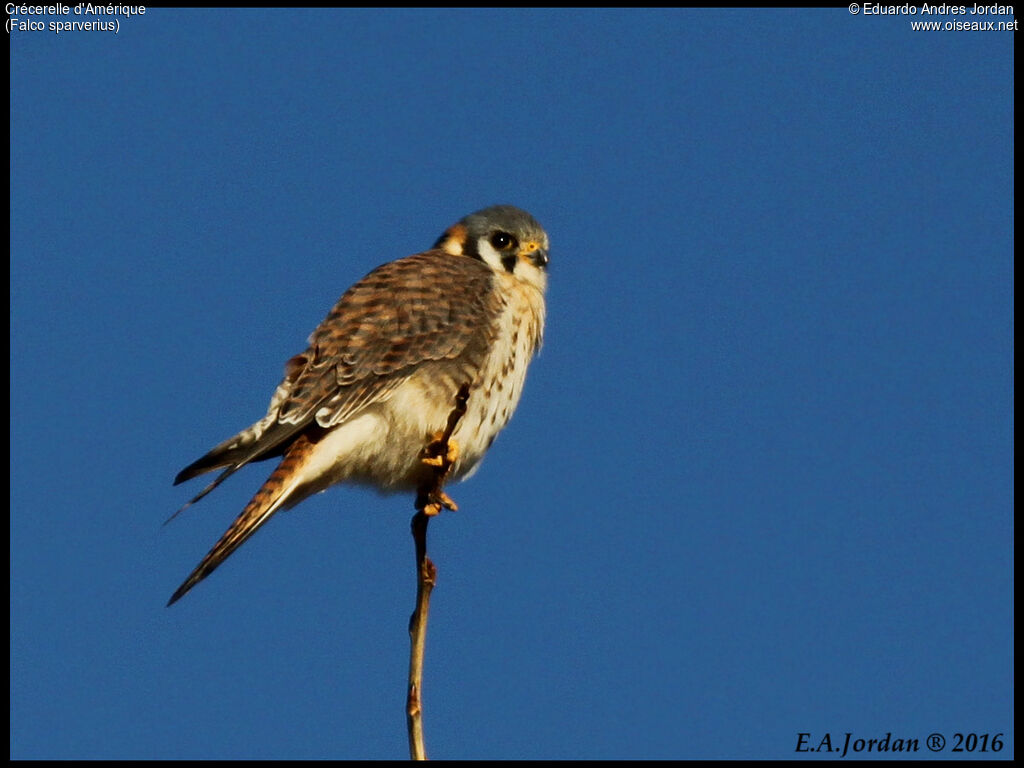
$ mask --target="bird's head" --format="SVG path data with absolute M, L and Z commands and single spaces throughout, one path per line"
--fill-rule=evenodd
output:
M 509 273 L 520 280 L 543 290 L 546 286 L 549 243 L 547 234 L 533 216 L 524 210 L 508 205 L 496 205 L 470 214 L 446 230 L 434 246 L 454 256 L 465 256 L 480 259 L 496 271 Z

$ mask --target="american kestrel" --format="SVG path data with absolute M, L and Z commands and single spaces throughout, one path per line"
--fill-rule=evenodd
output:
M 175 485 L 217 468 L 224 471 L 192 501 L 203 497 L 248 462 L 282 456 L 278 466 L 216 544 L 172 596 L 170 606 L 215 569 L 276 512 L 342 481 L 365 484 L 387 492 L 422 488 L 435 469 L 424 458 L 424 448 L 443 434 L 461 388 L 468 387 L 466 410 L 450 437 L 451 479 L 462 479 L 475 469 L 501 429 L 507 424 L 520 398 L 528 364 L 542 342 L 549 242 L 547 234 L 529 212 L 502 204 L 473 213 L 445 231 L 430 250 L 381 265 L 348 290 L 310 337 L 308 350 L 288 360 L 283 379 L 272 396 L 266 416 L 179 472 Z

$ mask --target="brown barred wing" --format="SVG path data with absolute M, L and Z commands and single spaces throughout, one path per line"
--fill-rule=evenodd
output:
M 278 410 L 278 424 L 303 424 L 315 418 L 321 427 L 342 422 L 384 398 L 422 363 L 463 358 L 470 368 L 482 359 L 496 332 L 496 320 L 502 310 L 489 266 L 480 261 L 435 250 L 412 256 L 380 266 L 347 291 L 310 338 L 310 347 L 305 354 L 306 363 Z

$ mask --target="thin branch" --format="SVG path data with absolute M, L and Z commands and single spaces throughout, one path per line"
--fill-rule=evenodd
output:
M 411 643 L 408 694 L 406 711 L 411 760 L 426 760 L 422 720 L 422 701 L 421 697 L 423 666 L 430 597 L 437 575 L 436 567 L 426 555 L 426 534 L 429 517 L 421 511 L 415 514 L 412 521 L 412 531 L 415 542 L 417 562 L 417 590 L 416 607 L 410 619 L 410 637 Z
M 410 618 L 409 630 L 411 643 L 407 703 L 406 707 L 410 757 L 414 760 L 426 760 L 422 721 L 422 677 L 430 596 L 436 582 L 437 568 L 427 555 L 427 529 L 430 518 L 445 508 L 455 510 L 458 506 L 443 492 L 443 484 L 458 454 L 457 445 L 451 442 L 451 437 L 459 421 L 465 413 L 469 394 L 469 385 L 463 385 L 457 394 L 455 407 L 449 416 L 445 431 L 424 449 L 423 463 L 433 468 L 430 479 L 418 489 L 416 503 L 417 512 L 413 517 L 411 525 L 415 546 L 417 569 L 417 591 L 416 606 Z

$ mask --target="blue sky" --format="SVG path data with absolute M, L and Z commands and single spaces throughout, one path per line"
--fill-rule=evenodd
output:
M 799 738 L 919 738 L 943 733 L 950 753 L 956 733 L 1003 734 L 1001 757 L 1013 756 L 1012 552 L 1013 338 L 1013 32 L 914 32 L 907 17 L 853 15 L 839 10 L 620 11 L 160 10 L 120 21 L 120 31 L 11 34 L 11 757 L 24 758 L 402 758 L 407 755 L 404 710 L 408 618 L 415 593 L 409 498 L 338 487 L 276 517 L 206 582 L 169 610 L 165 602 L 273 468 L 251 466 L 164 528 L 160 524 L 201 486 L 171 487 L 176 471 L 262 414 L 285 363 L 348 285 L 382 262 L 423 249 L 460 216 L 495 202 L 524 206 L 545 225 L 552 242 L 546 345 L 531 369 L 518 411 L 473 479 L 449 489 L 462 508 L 433 522 L 429 549 L 440 570 L 429 626 L 424 697 L 427 749 L 432 758 L 816 758 L 795 752 Z

